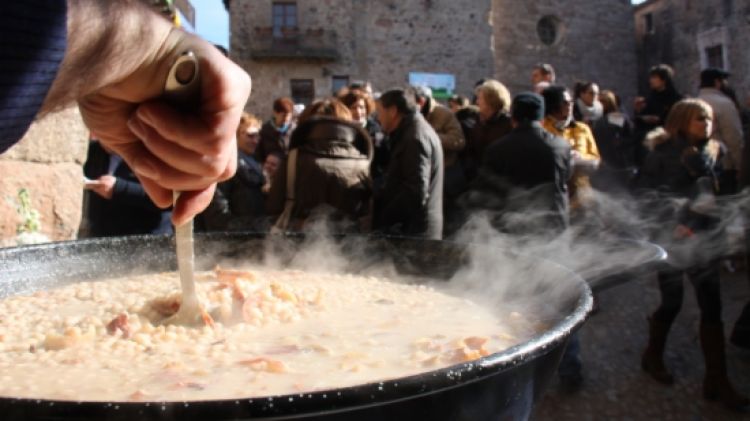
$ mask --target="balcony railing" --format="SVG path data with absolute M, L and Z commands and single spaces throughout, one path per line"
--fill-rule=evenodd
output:
M 273 27 L 255 27 L 248 44 L 249 52 L 253 60 L 274 59 L 312 59 L 328 61 L 336 61 L 339 57 L 336 32 L 320 28 L 301 29 L 296 27 L 277 28 L 275 32 Z

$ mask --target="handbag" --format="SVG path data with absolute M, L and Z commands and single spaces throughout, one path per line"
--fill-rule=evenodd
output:
M 290 150 L 287 161 L 286 199 L 283 211 L 270 230 L 271 234 L 280 234 L 286 232 L 290 223 L 295 200 L 295 190 L 296 164 L 298 152 L 297 148 Z

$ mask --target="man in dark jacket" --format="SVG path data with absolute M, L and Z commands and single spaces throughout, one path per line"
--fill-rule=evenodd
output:
M 571 173 L 570 164 L 571 149 L 568 142 L 547 132 L 541 125 L 544 112 L 544 103 L 541 96 L 531 93 L 521 93 L 514 99 L 511 112 L 515 128 L 507 135 L 488 147 L 473 193 L 474 201 L 497 212 L 496 226 L 502 231 L 522 234 L 560 232 L 568 226 L 568 199 L 567 182 Z M 507 223 L 512 219 L 513 225 Z M 521 214 L 523 221 L 518 220 Z
M 733 329 L 730 340 L 734 345 L 750 350 L 750 300 L 745 306 Z M 745 140 L 745 146 L 743 149 L 742 161 L 739 180 L 739 185 L 740 189 L 750 189 L 750 109 L 743 113 L 743 120 Z M 750 265 L 750 221 L 745 220 L 745 255 L 746 265 Z M 750 282 L 750 270 L 746 270 L 746 275 Z M 750 97 L 747 105 L 750 106 Z
M 90 193 L 87 198 L 86 217 L 88 221 L 88 235 L 92 237 L 104 237 L 143 234 L 167 234 L 172 232 L 171 211 L 158 208 L 148 196 L 133 172 L 121 158 L 106 151 L 98 141 L 90 142 L 87 160 L 84 166 L 84 174 L 89 179 L 86 183 L 86 188 Z
M 662 64 L 652 67 L 649 71 L 649 82 L 650 92 L 646 98 L 637 98 L 635 107 L 636 115 L 635 119 L 636 131 L 636 139 L 643 140 L 649 132 L 663 125 L 673 105 L 680 101 L 683 97 L 676 89 L 674 85 L 674 71 L 670 66 Z M 636 164 L 641 165 L 645 157 L 648 152 L 641 146 L 636 152 Z M 637 145 L 641 144 L 640 140 Z
M 511 112 L 514 128 L 510 133 L 488 147 L 480 172 L 471 194 L 470 205 L 477 203 L 496 212 L 493 224 L 502 231 L 523 236 L 531 234 L 547 238 L 565 230 L 568 225 L 568 182 L 571 172 L 571 148 L 566 140 L 552 134 L 544 129 L 541 122 L 545 113 L 545 101 L 540 95 L 532 93 L 521 93 L 512 101 Z M 575 333 L 570 339 L 558 368 L 562 388 L 570 393 L 582 388 L 583 381 L 579 337 Z
M 389 135 L 391 147 L 390 163 L 386 174 L 384 189 L 376 204 L 376 227 L 382 231 L 411 236 L 422 236 L 433 239 L 442 239 L 443 221 L 443 189 L 444 167 L 443 154 L 440 139 L 434 130 L 418 111 L 413 92 L 399 89 L 395 89 L 382 94 L 377 103 L 377 112 L 383 131 Z

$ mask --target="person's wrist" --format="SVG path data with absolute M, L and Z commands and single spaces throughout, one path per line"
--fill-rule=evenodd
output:
M 90 94 L 112 85 L 134 73 L 146 62 L 153 59 L 167 45 L 173 28 L 171 23 L 153 11 L 140 0 L 68 0 L 68 37 L 65 57 L 43 106 L 42 113 L 62 108 Z

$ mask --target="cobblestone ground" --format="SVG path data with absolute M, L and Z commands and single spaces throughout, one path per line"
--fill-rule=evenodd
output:
M 585 386 L 579 393 L 571 395 L 560 392 L 557 380 L 553 381 L 545 397 L 535 410 L 532 420 L 708 420 L 713 421 L 750 420 L 750 414 L 739 415 L 727 410 L 719 404 L 703 400 L 701 388 L 704 365 L 698 337 L 699 313 L 691 284 L 685 282 L 685 298 L 682 310 L 670 332 L 665 358 L 667 365 L 675 376 L 677 382 L 671 386 L 663 386 L 650 379 L 640 368 L 640 355 L 647 341 L 647 328 L 646 317 L 658 306 L 659 298 L 656 277 L 650 276 L 598 293 L 600 311 L 589 319 L 581 331 L 582 355 L 584 366 Z M 750 299 L 750 289 L 743 271 L 732 274 L 722 272 L 723 314 L 727 336 L 745 303 Z M 727 343 L 727 355 L 730 377 L 745 396 L 750 395 L 750 353 Z

